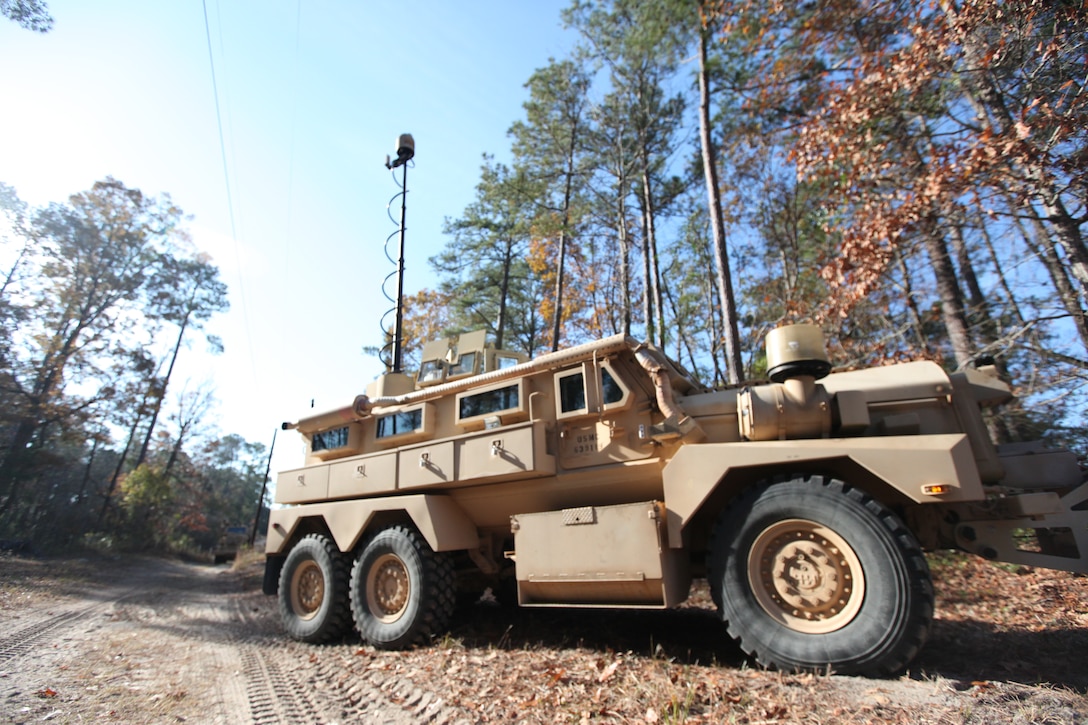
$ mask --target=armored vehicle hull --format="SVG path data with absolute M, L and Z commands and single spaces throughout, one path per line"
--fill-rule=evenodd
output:
M 877 675 L 899 672 L 918 654 L 933 616 L 933 591 L 922 548 L 956 547 L 995 560 L 1088 572 L 1088 487 L 1074 454 L 1033 445 L 995 446 L 988 437 L 981 409 L 1010 400 L 1011 392 L 989 369 L 948 373 L 929 361 L 832 374 L 817 328 L 794 325 L 774 331 L 767 342 L 771 382 L 707 391 L 658 350 L 620 335 L 529 360 L 486 347 L 481 334 L 427 346 L 419 379 L 389 373 L 346 407 L 284 425 L 299 431 L 307 444 L 305 465 L 279 474 L 267 540 L 266 593 L 278 593 L 286 630 L 299 639 L 318 642 L 340 636 L 353 625 L 375 647 L 404 647 L 440 634 L 453 610 L 455 577 L 506 578 L 516 583 L 518 605 L 532 606 L 669 608 L 686 600 L 693 576 L 705 577 L 729 631 L 762 665 Z

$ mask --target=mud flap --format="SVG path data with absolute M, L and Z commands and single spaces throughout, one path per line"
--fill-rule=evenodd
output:
M 278 584 L 282 568 L 286 557 L 278 555 L 269 555 L 266 559 L 266 563 L 262 586 L 262 590 L 265 595 L 272 596 L 278 594 Z

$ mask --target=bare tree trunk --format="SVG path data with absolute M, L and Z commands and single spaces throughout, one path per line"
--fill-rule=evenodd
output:
M 166 374 L 162 382 L 162 386 L 158 393 L 147 430 L 144 437 L 137 459 L 133 467 L 137 468 L 145 461 L 150 442 L 167 390 L 189 320 L 189 314 L 186 314 L 182 321 Z M 195 290 L 189 303 L 191 307 L 195 294 Z
M 630 336 L 632 323 L 630 289 L 630 280 L 629 243 L 626 214 L 626 203 L 621 195 L 619 202 L 617 229 L 621 285 L 621 330 L 624 335 Z
M 100 526 L 109 507 L 111 499 L 124 468 L 125 463 L 140 420 L 142 420 L 142 410 L 138 410 L 136 417 L 132 425 L 124 448 L 116 466 L 104 496 L 103 503 L 99 513 L 98 520 Z
M 552 341 L 551 352 L 559 350 L 561 329 L 563 284 L 565 271 L 565 261 L 567 241 L 567 234 L 565 229 L 561 232 L 557 260 L 557 267 L 555 289 L 555 301 L 552 324 Z
M 1021 326 L 1025 325 L 1025 320 L 1016 298 L 1010 286 L 1002 263 L 994 246 L 992 238 L 977 208 L 974 213 L 974 221 L 978 228 L 982 239 L 984 247 L 1005 298 L 1005 303 L 1010 311 L 1016 323 Z M 1016 222 L 1023 236 L 1027 234 L 1026 230 L 1022 227 L 1017 218 Z
M 727 380 L 731 384 L 737 384 L 741 381 L 742 371 L 738 325 L 725 232 L 715 153 L 711 133 L 710 104 L 710 84 L 708 62 L 708 33 L 704 28 L 699 35 L 699 69 L 698 78 L 700 94 L 699 117 L 703 167 L 707 189 L 712 238 L 713 256 L 717 273 L 717 287 L 723 322 L 722 340 L 726 361 Z M 706 4 L 701 0 L 700 6 Z
M 676 339 L 677 350 L 675 359 L 679 362 L 683 360 L 683 352 L 687 353 L 689 371 L 694 374 L 696 378 L 700 378 L 699 371 L 690 338 L 681 319 L 677 303 L 667 282 L 663 282 L 664 297 L 668 302 L 674 318 L 677 322 Z
M 972 360 L 972 344 L 963 303 L 962 295 L 954 268 L 944 239 L 939 233 L 935 219 L 931 218 L 925 222 L 922 234 L 922 240 L 932 265 L 941 304 L 942 317 L 957 366 L 961 368 L 966 367 Z
M 30 450 L 30 446 L 38 426 L 27 417 L 18 423 L 16 430 L 0 468 L 0 485 L 4 485 L 4 490 L 0 494 L 0 518 L 4 517 L 12 508 L 19 497 L 21 485 L 25 477 L 25 466 Z
M 495 345 L 497 349 L 503 349 L 506 318 L 507 300 L 509 294 L 511 269 L 512 263 L 512 240 L 507 240 L 506 244 L 506 248 L 503 260 L 503 271 L 500 289 L 500 296 Z
M 29 240 L 24 243 L 10 268 L 0 289 L 0 301 L 5 297 L 7 288 L 11 285 L 15 278 L 18 269 L 24 257 L 28 252 L 30 245 Z
M 1006 204 L 1010 205 L 1010 211 L 1014 216 L 1026 246 L 1041 260 L 1049 275 L 1062 306 L 1070 315 L 1086 350 L 1088 350 L 1088 317 L 1073 282 L 1069 278 L 1069 274 L 1065 265 L 1053 245 L 1047 244 L 1047 233 L 1042 223 L 1034 216 L 1029 217 L 1034 234 L 1022 226 L 1010 195 L 1006 192 Z
M 646 256 L 647 278 L 647 295 L 649 303 L 646 307 L 648 331 L 654 331 L 648 336 L 650 341 L 664 347 L 665 342 L 665 328 L 659 259 L 656 236 L 656 211 L 654 203 L 649 167 L 644 147 L 641 152 L 642 169 L 641 174 L 641 202 L 643 217 L 644 251 Z
M 983 339 L 988 344 L 994 342 L 998 337 L 998 330 L 992 316 L 990 306 L 980 284 L 970 257 L 970 251 L 962 231 L 961 221 L 957 220 L 949 220 L 948 224 L 953 250 L 955 251 L 960 273 L 967 290 L 968 314 L 969 320 L 973 320 Z
M 80 310 L 68 318 L 75 321 L 69 328 L 54 335 L 50 346 L 39 363 L 32 391 L 24 394 L 27 404 L 17 425 L 0 467 L 0 495 L 7 496 L 0 500 L 0 517 L 6 514 L 15 503 L 18 497 L 25 466 L 34 437 L 46 424 L 42 419 L 46 417 L 47 407 L 62 385 L 64 370 L 74 351 L 92 313 L 89 309 L 91 300 L 79 300 Z M 75 307 L 77 303 L 69 303 L 68 309 Z
M 911 280 L 910 271 L 902 254 L 902 250 L 896 247 L 894 251 L 894 260 L 903 278 L 903 292 L 911 328 L 918 349 L 928 356 L 930 352 L 929 344 L 924 333 L 924 328 Z
M 118 461 L 104 496 L 103 504 L 98 517 L 98 523 L 101 524 L 107 512 L 113 494 L 123 472 L 129 451 L 135 438 L 137 429 L 143 417 L 148 401 L 150 386 L 142 398 L 129 432 L 124 448 Z
M 567 164 L 562 212 L 562 224 L 557 261 L 557 270 L 555 290 L 555 306 L 552 324 L 552 352 L 559 350 L 562 325 L 563 293 L 566 257 L 571 215 L 571 204 L 573 195 L 574 167 L 577 136 L 577 126 L 571 129 L 570 146 L 568 150 Z
M 651 257 L 649 235 L 647 231 L 646 214 L 643 201 L 640 196 L 641 251 L 643 260 L 643 289 L 642 310 L 645 329 L 645 336 L 647 343 L 656 344 L 655 316 L 653 305 L 653 277 Z
M 89 455 L 88 459 L 76 498 L 76 504 L 81 505 L 84 501 L 86 489 L 89 482 L 94 461 L 100 441 L 99 435 L 97 433 L 92 436 L 92 450 Z
M 932 267 L 941 304 L 942 317 L 957 366 L 961 368 L 966 367 L 973 360 L 973 346 L 963 298 L 963 294 L 942 229 L 940 210 L 935 203 L 931 203 L 926 218 L 922 219 L 919 225 L 921 237 Z M 925 159 L 916 144 L 929 142 L 924 133 L 919 140 L 912 136 L 905 118 L 897 115 L 895 123 L 900 148 L 920 179 L 927 166 Z
M 704 292 L 707 303 L 710 308 L 707 312 L 709 322 L 710 342 L 709 346 L 714 373 L 713 385 L 716 387 L 724 383 L 727 377 L 721 367 L 719 354 L 722 336 L 719 332 L 719 309 L 714 303 L 714 283 L 708 270 L 704 278 Z
M 1038 242 L 1048 248 L 1059 247 L 1074 278 L 1079 284 L 1079 293 L 1088 297 L 1088 248 L 1085 244 L 1078 221 L 1072 217 L 1062 200 L 1055 181 L 1040 158 L 1028 167 L 1019 169 L 1025 188 L 1033 194 L 1044 210 L 1053 233 L 1040 237 Z M 1016 122 L 995 82 L 986 62 L 986 52 L 970 34 L 964 33 L 961 39 L 964 60 L 972 72 L 962 74 L 960 80 L 980 122 L 987 126 L 989 131 L 999 136 L 1015 127 Z M 940 5 L 951 21 L 956 21 L 960 15 L 955 0 L 941 0 Z M 1017 164 L 1010 160 L 1010 167 L 1016 168 Z

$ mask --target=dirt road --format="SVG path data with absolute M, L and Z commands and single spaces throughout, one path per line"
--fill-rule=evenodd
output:
M 0 720 L 6 722 L 81 721 L 232 723 L 290 723 L 362 721 L 412 723 L 425 714 L 435 721 L 454 721 L 442 713 L 435 697 L 418 699 L 418 713 L 388 699 L 381 678 L 361 679 L 352 694 L 336 691 L 335 648 L 312 648 L 289 642 L 279 635 L 272 600 L 257 592 L 254 577 L 223 567 L 203 566 L 159 559 L 143 558 L 60 563 L 59 578 L 52 580 L 49 562 L 20 562 L 25 584 L 4 597 L 5 626 L 0 637 Z M 0 566 L 14 566 L 10 559 Z
M 1088 669 L 1082 653 L 1088 650 L 1088 580 L 1058 573 L 1040 580 L 989 569 L 970 605 L 984 611 L 987 593 L 996 585 L 1008 589 L 1000 601 L 1016 606 L 1025 590 L 1049 602 L 1046 616 L 1066 618 L 1043 628 L 956 618 L 954 599 L 951 618 L 938 621 L 934 636 L 913 676 L 890 680 L 771 673 L 752 670 L 709 612 L 697 607 L 676 612 L 626 613 L 527 611 L 470 603 L 457 614 L 450 635 L 429 647 L 401 653 L 378 652 L 351 639 L 327 647 L 289 642 L 280 632 L 274 600 L 259 593 L 260 564 L 232 568 L 147 558 L 48 561 L 6 557 L 0 565 L 0 722 L 253 723 L 698 722 L 924 723 L 1088 722 Z M 964 576 L 960 564 L 947 577 Z M 1042 679 L 1055 685 L 1027 684 Z

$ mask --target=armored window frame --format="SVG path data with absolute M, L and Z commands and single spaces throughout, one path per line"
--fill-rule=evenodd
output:
M 434 404 L 428 403 L 423 403 L 395 411 L 375 416 L 373 422 L 373 432 L 376 445 L 383 448 L 429 437 L 433 435 L 435 424 Z M 415 421 L 417 425 L 400 431 L 397 421 L 401 420 Z M 385 433 L 381 430 L 383 421 L 393 420 L 393 432 Z
M 505 382 L 480 388 L 475 388 L 458 394 L 455 401 L 457 425 L 469 429 L 481 429 L 485 427 L 485 419 L 499 418 L 501 425 L 524 420 L 528 418 L 528 398 L 525 378 L 510 382 Z
M 600 367 L 601 379 L 601 387 L 603 402 L 603 409 L 607 411 L 625 408 L 630 400 L 630 388 L 623 382 L 621 377 L 611 365 L 606 362 Z M 611 380 L 611 388 L 606 380 Z M 616 391 L 620 395 L 614 398 Z
M 316 431 L 311 434 L 311 452 L 316 453 L 323 451 L 334 451 L 337 449 L 348 447 L 350 440 L 350 426 L 346 425 L 336 428 L 320 431 Z
M 494 370 L 504 370 L 516 366 L 522 362 L 521 356 L 516 354 L 502 351 L 497 351 L 494 356 Z
M 444 361 L 439 360 L 429 360 L 422 362 L 416 378 L 420 384 L 437 384 L 443 382 L 445 375 Z
M 479 361 L 482 356 L 480 351 L 475 350 L 471 350 L 464 353 L 459 354 L 455 363 L 449 365 L 446 372 L 446 380 L 458 379 L 478 374 L 479 370 Z
M 309 455 L 321 460 L 326 460 L 338 458 L 353 454 L 359 450 L 362 440 L 362 427 L 360 423 L 354 422 L 306 434 L 309 450 Z
M 597 363 L 588 360 L 577 367 L 558 372 L 554 377 L 556 408 L 556 418 L 561 420 L 602 414 L 627 407 L 631 399 L 631 393 L 628 385 L 608 361 Z M 595 380 L 595 385 L 586 385 L 587 380 Z

